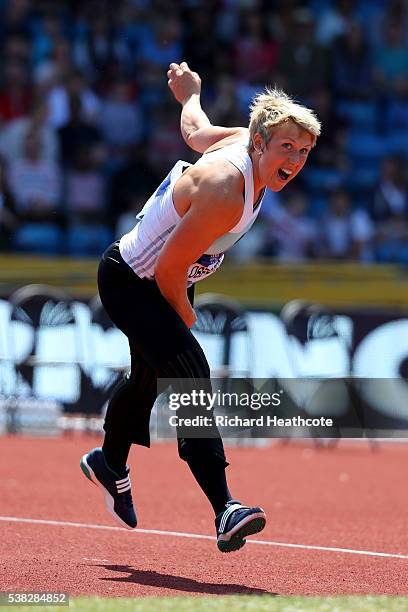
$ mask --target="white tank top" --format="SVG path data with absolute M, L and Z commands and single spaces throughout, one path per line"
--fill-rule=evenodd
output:
M 147 202 L 137 217 L 137 222 L 134 228 L 120 239 L 119 249 L 122 256 L 125 261 L 139 277 L 154 280 L 155 266 L 161 250 L 167 239 L 181 220 L 173 204 L 173 197 L 174 185 L 185 169 L 191 166 L 188 162 L 178 161 Z M 246 144 L 242 143 L 236 143 L 205 154 L 197 161 L 196 165 L 209 161 L 218 160 L 228 160 L 244 175 L 245 189 L 245 196 L 243 212 L 240 220 L 230 231 L 216 240 L 198 260 L 188 268 L 188 286 L 210 275 L 218 269 L 224 258 L 224 252 L 236 243 L 250 228 L 258 215 L 263 197 L 263 193 L 255 210 L 253 205 L 254 193 L 252 161 L 247 151 Z

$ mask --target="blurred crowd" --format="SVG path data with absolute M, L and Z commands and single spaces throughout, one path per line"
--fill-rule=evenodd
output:
M 96 256 L 113 240 L 133 227 L 135 215 L 177 159 L 196 160 L 196 154 L 186 148 L 179 132 L 179 109 L 167 88 L 166 72 L 169 62 L 186 60 L 203 78 L 203 105 L 214 125 L 248 125 L 248 105 L 253 95 L 267 84 L 275 84 L 317 112 L 324 130 L 302 173 L 281 194 L 267 193 L 260 219 L 247 237 L 232 249 L 232 257 L 242 260 L 265 256 L 283 261 L 300 261 L 311 258 L 408 263 L 408 0 L 178 0 L 4 0 L 0 0 L 0 251 Z

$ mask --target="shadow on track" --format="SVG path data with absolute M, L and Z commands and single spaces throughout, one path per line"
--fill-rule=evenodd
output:
M 97 567 L 102 567 L 113 572 L 126 573 L 126 576 L 101 577 L 100 580 L 130 583 L 189 592 L 194 593 L 200 593 L 224 595 L 242 594 L 243 595 L 277 595 L 266 590 L 237 584 L 207 583 L 185 577 L 162 573 L 150 570 L 140 570 L 127 565 L 100 565 Z

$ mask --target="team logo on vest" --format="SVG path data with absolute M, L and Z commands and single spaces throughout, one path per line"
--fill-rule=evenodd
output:
M 196 262 L 189 267 L 187 276 L 188 280 L 192 283 L 196 282 L 201 279 L 210 275 L 216 271 L 220 266 L 224 258 L 224 253 L 211 255 L 207 254 L 202 255 Z

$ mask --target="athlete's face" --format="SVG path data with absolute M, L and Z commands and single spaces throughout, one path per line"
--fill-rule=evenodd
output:
M 300 171 L 303 167 L 306 161 L 313 144 L 314 139 L 312 135 L 292 121 L 288 121 L 275 129 L 270 140 L 266 146 L 260 134 L 254 135 L 254 142 L 255 150 L 254 157 L 258 156 L 258 178 L 261 185 L 265 185 L 273 191 L 279 191 L 292 180 Z

